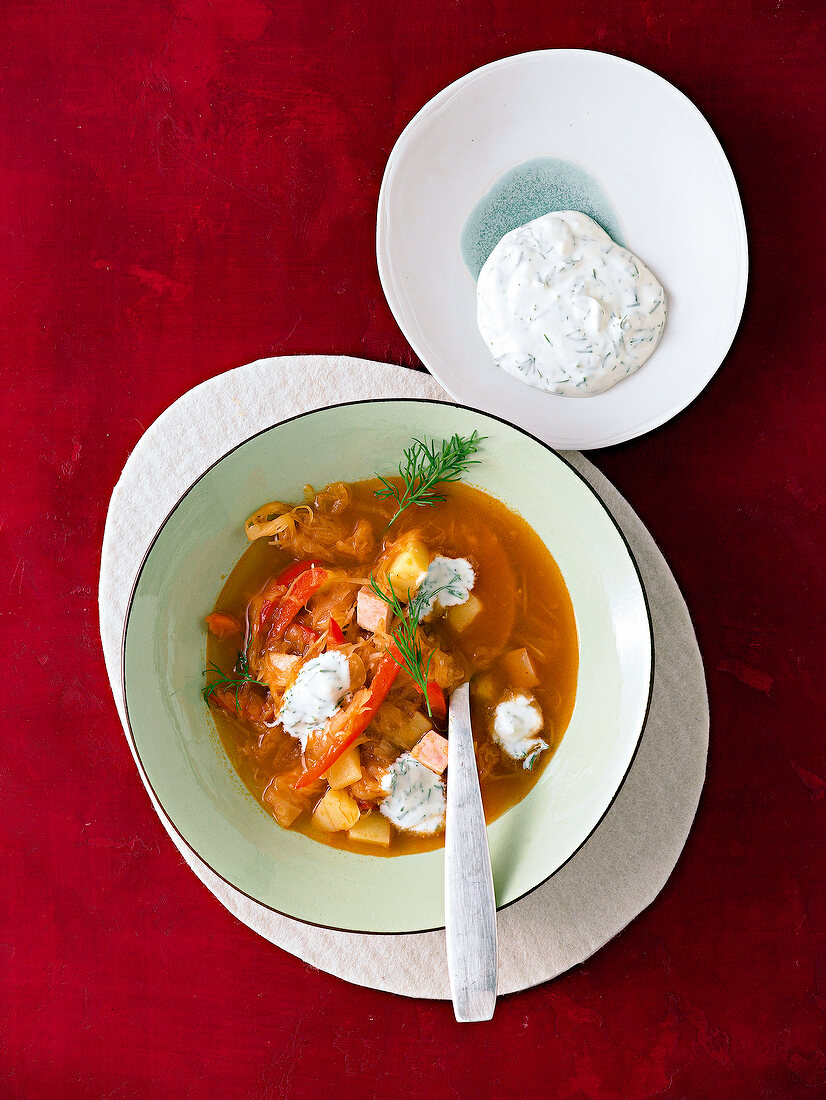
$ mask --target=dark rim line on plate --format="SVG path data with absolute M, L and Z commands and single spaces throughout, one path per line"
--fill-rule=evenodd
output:
M 642 594 L 649 628 L 651 654 L 648 693 L 645 710 L 635 746 L 624 775 L 604 811 L 589 833 L 561 865 L 539 882 L 514 899 L 497 907 L 498 913 L 533 893 L 565 867 L 595 833 L 615 802 L 627 779 L 638 753 L 649 715 L 653 694 L 655 665 L 654 630 L 648 596 L 636 558 L 620 526 L 598 493 L 583 475 L 556 450 L 524 429 L 494 414 L 455 402 L 421 398 L 377 398 L 335 403 L 297 414 L 261 430 L 241 441 L 212 463 L 184 492 L 169 512 L 156 532 L 143 557 L 130 593 L 121 644 L 121 688 L 129 738 L 141 769 L 143 778 L 168 824 L 188 850 L 222 881 L 242 895 L 271 912 L 306 925 L 332 931 L 364 935 L 416 935 L 443 930 L 444 924 L 428 928 L 398 931 L 343 928 L 310 920 L 284 912 L 246 892 L 210 865 L 182 834 L 165 808 L 149 776 L 138 748 L 129 713 L 126 679 L 126 641 L 135 595 L 145 566 L 157 540 L 174 513 L 203 478 L 229 456 L 251 441 L 281 426 L 321 412 L 347 407 L 388 404 L 438 405 L 455 408 L 486 417 L 519 432 L 551 453 L 573 472 L 595 498 L 618 532 L 635 570 Z

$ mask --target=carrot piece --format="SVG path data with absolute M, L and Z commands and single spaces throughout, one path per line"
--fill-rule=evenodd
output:
M 241 625 L 238 619 L 234 616 L 228 613 L 222 612 L 214 612 L 207 616 L 205 620 L 208 626 L 209 632 L 219 639 L 225 639 L 241 632 Z
M 440 724 L 446 723 L 447 713 L 447 704 L 444 692 L 440 685 L 434 681 L 427 682 L 427 698 L 430 705 L 430 711 L 432 719 Z

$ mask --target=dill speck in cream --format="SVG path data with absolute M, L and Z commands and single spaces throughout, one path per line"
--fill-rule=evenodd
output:
M 561 396 L 588 397 L 603 392 L 641 367 L 655 350 L 664 329 L 667 309 L 664 289 L 643 262 L 616 243 L 588 216 L 576 211 L 550 212 L 504 235 L 481 269 L 477 284 L 477 320 L 482 335 L 499 367 L 532 386 Z

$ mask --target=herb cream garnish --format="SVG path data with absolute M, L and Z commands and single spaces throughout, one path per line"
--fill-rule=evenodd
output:
M 477 286 L 477 317 L 479 329 L 498 366 L 533 386 L 561 396 L 587 397 L 599 394 L 642 366 L 658 344 L 666 321 L 665 290 L 644 264 L 612 240 L 590 217 L 575 211 L 550 212 L 506 234 L 490 254 L 479 275 Z

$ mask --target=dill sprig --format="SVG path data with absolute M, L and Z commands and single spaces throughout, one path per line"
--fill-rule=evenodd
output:
M 371 572 L 370 585 L 375 594 L 390 607 L 399 622 L 392 635 L 400 657 L 400 662 L 395 653 L 390 652 L 398 664 L 405 669 L 421 690 L 425 699 L 428 715 L 432 718 L 432 712 L 427 690 L 429 668 L 433 655 L 432 651 L 425 660 L 418 637 L 420 606 L 408 593 L 408 605 L 406 609 L 400 602 L 389 579 L 390 592 L 389 596 L 380 588 Z
M 237 658 L 233 671 L 235 675 L 227 675 L 213 662 L 209 663 L 203 675 L 212 672 L 216 674 L 214 679 L 206 685 L 203 691 L 204 700 L 208 704 L 213 693 L 219 689 L 235 689 L 236 711 L 240 715 L 239 690 L 246 684 L 251 684 L 266 688 L 267 685 L 255 679 L 250 670 L 248 656 L 246 651 L 238 651 Z
M 428 443 L 426 439 L 414 439 L 412 445 L 404 451 L 404 459 L 399 465 L 399 474 L 403 482 L 403 487 L 395 486 L 382 476 L 377 475 L 384 487 L 374 492 L 379 499 L 390 497 L 396 500 L 398 509 L 390 521 L 388 527 L 411 505 L 432 506 L 445 500 L 444 496 L 434 491 L 438 483 L 458 481 L 469 466 L 480 461 L 471 458 L 485 438 L 474 431 L 468 438 L 455 434 L 438 447 L 435 441 Z

